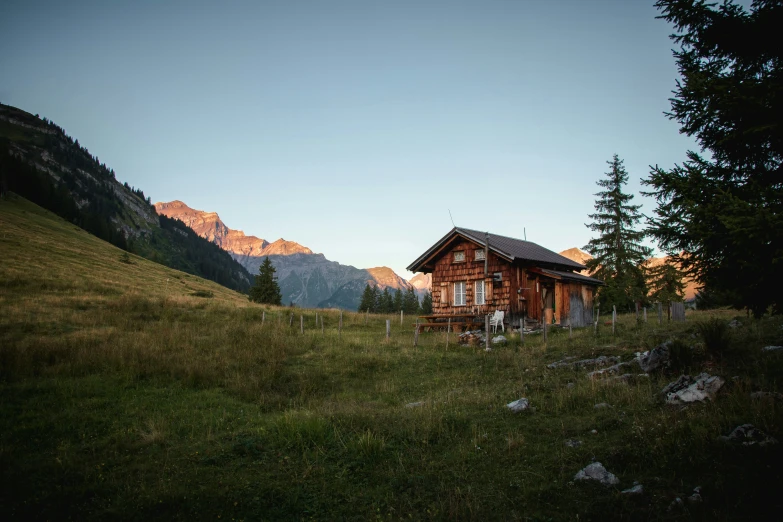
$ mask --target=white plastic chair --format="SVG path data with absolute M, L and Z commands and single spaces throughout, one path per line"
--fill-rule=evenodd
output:
M 494 314 L 490 319 L 490 326 L 494 327 L 493 332 L 495 334 L 499 325 L 504 333 L 505 332 L 503 323 L 504 319 L 504 312 L 500 310 L 496 310 Z

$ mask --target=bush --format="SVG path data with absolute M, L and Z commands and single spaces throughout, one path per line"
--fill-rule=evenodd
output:
M 696 329 L 704 344 L 706 353 L 714 357 L 721 357 L 728 351 L 730 343 L 730 329 L 725 320 L 713 318 L 705 322 L 697 323 Z

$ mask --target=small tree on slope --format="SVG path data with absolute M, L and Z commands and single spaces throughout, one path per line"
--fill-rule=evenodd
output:
M 639 211 L 641 205 L 630 205 L 633 195 L 623 193 L 623 185 L 627 184 L 628 174 L 624 168 L 622 160 L 615 154 L 609 163 L 610 169 L 605 178 L 596 183 L 605 190 L 595 194 L 598 198 L 594 206 L 596 213 L 589 215 L 593 222 L 585 225 L 591 230 L 598 233 L 598 237 L 593 238 L 584 249 L 594 257 L 585 264 L 593 276 L 604 281 L 607 285 L 599 288 L 598 295 L 600 306 L 609 308 L 616 305 L 618 309 L 628 310 L 632 308 L 634 302 L 646 300 L 646 285 L 642 265 L 652 252 L 651 248 L 641 245 L 646 233 L 634 229 L 642 217 Z
M 250 289 L 249 296 L 249 300 L 254 302 L 277 305 L 281 305 L 282 297 L 275 273 L 275 269 L 267 255 L 259 268 L 259 274 L 255 276 L 255 285 Z

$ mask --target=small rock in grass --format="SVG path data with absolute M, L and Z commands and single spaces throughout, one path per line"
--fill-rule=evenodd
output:
M 581 470 L 574 476 L 574 480 L 593 480 L 605 485 L 614 485 L 619 483 L 619 479 L 613 474 L 607 471 L 603 465 L 599 462 L 593 462 Z
M 594 409 L 601 409 L 612 408 L 610 407 L 612 406 L 607 403 L 599 403 L 594 405 Z
M 737 328 L 743 325 L 742 324 L 740 321 L 739 321 L 735 319 L 728 323 L 728 326 L 731 328 Z
M 766 399 L 779 400 L 783 400 L 783 394 L 775 392 L 767 392 L 762 391 L 758 392 L 750 393 L 750 397 L 754 399 Z
M 649 373 L 658 370 L 664 369 L 670 366 L 670 361 L 669 342 L 665 342 L 657 346 L 651 350 L 640 354 L 637 356 L 636 361 L 644 373 Z
M 564 367 L 570 367 L 573 369 L 578 369 L 586 367 L 604 367 L 619 362 L 619 357 L 613 356 L 600 356 L 596 358 L 573 361 L 574 357 L 566 357 L 560 361 L 549 364 L 547 367 L 553 369 Z
M 641 484 L 637 484 L 632 487 L 621 491 L 622 494 L 642 494 L 643 492 L 643 487 Z
M 581 440 L 573 439 L 568 439 L 564 442 L 567 447 L 574 448 L 578 447 L 582 445 L 582 441 Z
M 673 511 L 676 509 L 680 509 L 682 508 L 684 504 L 681 498 L 677 497 L 672 502 L 668 507 L 668 511 Z
M 598 431 L 596 429 L 592 429 L 594 430 L 591 430 L 591 434 L 598 434 Z
M 529 402 L 527 398 L 521 398 L 517 400 L 507 404 L 507 408 L 513 413 L 518 413 L 530 409 Z
M 763 352 L 767 352 L 783 350 L 783 346 L 765 346 L 767 347 L 763 347 L 762 350 Z
M 701 487 L 696 487 L 695 489 L 694 487 L 694 492 L 691 496 L 687 497 L 688 502 L 692 504 L 698 504 L 702 502 L 702 498 L 700 494 L 701 490 Z
M 498 344 L 498 345 L 507 343 L 507 339 L 502 335 L 498 335 L 498 336 L 492 338 L 492 344 Z
M 721 436 L 719 439 L 726 442 L 738 442 L 745 446 L 757 445 L 762 447 L 764 446 L 776 444 L 777 440 L 751 424 L 745 424 L 737 427 L 727 436 Z
M 415 408 L 424 406 L 425 402 L 421 401 L 417 402 L 415 402 L 409 403 L 404 406 L 407 408 Z

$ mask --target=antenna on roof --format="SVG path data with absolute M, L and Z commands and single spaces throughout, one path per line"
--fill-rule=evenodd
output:
M 524 226 L 523 229 L 524 239 L 526 242 L 526 230 Z
M 449 214 L 452 224 L 454 227 L 455 228 L 456 228 L 456 224 L 455 226 L 454 221 L 450 211 L 450 209 L 448 209 Z

